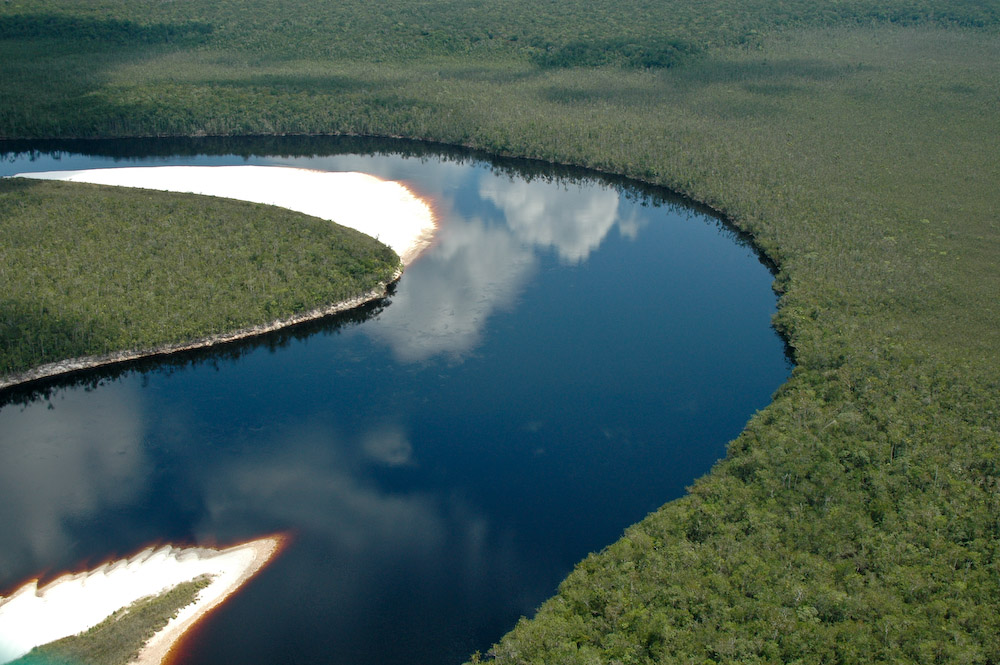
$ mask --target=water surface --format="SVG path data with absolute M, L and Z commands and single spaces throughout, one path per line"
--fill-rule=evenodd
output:
M 769 325 L 775 306 L 770 273 L 744 241 L 714 219 L 659 191 L 536 164 L 500 161 L 401 143 L 271 138 L 260 142 L 193 141 L 77 144 L 6 154 L 0 173 L 150 164 L 283 164 L 327 170 L 354 170 L 404 182 L 433 203 L 441 226 L 434 246 L 408 269 L 391 298 L 359 312 L 222 349 L 91 373 L 1 395 L 9 402 L 0 414 L 0 591 L 32 575 L 88 566 L 160 542 L 224 545 L 272 532 L 291 532 L 292 542 L 280 558 L 207 622 L 187 646 L 189 663 L 455 663 L 488 646 L 550 595 L 577 560 L 615 540 L 625 527 L 672 499 L 725 453 L 725 445 L 789 374 L 781 341 Z

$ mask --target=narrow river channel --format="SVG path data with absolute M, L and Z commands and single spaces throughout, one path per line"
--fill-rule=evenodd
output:
M 662 192 L 582 172 L 431 149 L 410 143 L 325 139 L 38 144 L 3 153 L 0 173 L 164 164 L 276 164 L 337 171 L 358 171 L 405 183 L 432 203 L 441 227 L 433 245 L 407 271 L 389 299 L 358 312 L 219 349 L 91 373 L 0 396 L 0 594 L 32 576 L 84 569 L 155 543 L 224 545 L 280 531 L 291 536 L 281 556 L 207 621 L 185 645 L 185 665 L 457 663 L 488 646 L 550 595 L 577 560 L 617 539 L 624 528 L 675 497 L 725 453 L 725 445 L 790 373 L 782 342 L 769 324 L 776 305 L 769 272 L 751 248 L 717 220 Z

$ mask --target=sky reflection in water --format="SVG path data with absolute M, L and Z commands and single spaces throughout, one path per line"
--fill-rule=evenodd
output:
M 186 663 L 369 662 L 455 662 L 488 645 L 550 594 L 575 561 L 615 539 L 623 528 L 673 496 L 710 467 L 752 412 L 763 405 L 788 372 L 780 341 L 768 325 L 775 303 L 766 269 L 716 223 L 680 208 L 645 206 L 607 183 L 522 178 L 478 162 L 379 156 L 337 155 L 318 158 L 254 158 L 248 161 L 333 170 L 357 170 L 405 183 L 434 203 L 441 227 L 434 245 L 408 270 L 388 305 L 370 321 L 338 327 L 274 348 L 258 346 L 231 360 L 209 354 L 183 369 L 132 371 L 94 390 L 66 387 L 46 401 L 0 409 L 0 588 L 8 589 L 30 575 L 130 553 L 152 542 L 223 544 L 275 531 L 292 531 L 292 546 L 197 634 Z M 113 166 L 109 160 L 2 163 L 3 172 Z M 243 157 L 201 157 L 166 160 L 172 163 L 244 163 Z

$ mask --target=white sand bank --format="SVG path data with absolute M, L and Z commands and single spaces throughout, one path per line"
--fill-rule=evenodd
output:
M 183 633 L 235 591 L 270 560 L 280 548 L 280 537 L 268 537 L 221 550 L 198 548 L 179 549 L 169 546 L 145 550 L 130 558 L 105 564 L 91 571 L 63 576 L 39 589 L 35 580 L 20 588 L 8 597 L 0 597 L 0 664 L 20 657 L 35 647 L 88 630 L 116 611 L 143 597 L 157 594 L 205 574 L 213 577 L 210 585 L 201 590 L 195 603 L 185 608 L 146 644 L 137 662 L 147 665 L 160 663 Z
M 73 171 L 58 171 L 18 174 L 14 177 L 62 180 L 216 196 L 279 206 L 329 220 L 360 231 L 389 245 L 401 258 L 405 266 L 412 262 L 429 243 L 436 227 L 430 207 L 400 183 L 381 180 L 368 174 L 343 172 L 325 172 L 291 167 L 238 165 L 234 166 L 171 166 L 114 168 Z

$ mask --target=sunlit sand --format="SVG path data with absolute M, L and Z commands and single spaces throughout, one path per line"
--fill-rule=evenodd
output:
M 291 167 L 238 165 L 234 166 L 171 166 L 114 168 L 73 171 L 56 171 L 18 174 L 18 177 L 59 180 L 209 195 L 279 206 L 332 221 L 356 229 L 389 245 L 401 258 L 404 266 L 412 262 L 429 243 L 436 227 L 430 207 L 400 183 L 381 180 L 368 174 L 345 172 L 325 172 Z
M 281 538 L 268 537 L 221 550 L 198 548 L 181 549 L 168 546 L 146 550 L 130 558 L 108 563 L 88 572 L 65 575 L 38 589 L 37 580 L 28 583 L 7 597 L 0 597 L 0 663 L 6 663 L 23 655 L 35 647 L 88 630 L 116 611 L 143 597 L 159 594 L 181 583 L 206 575 L 211 576 L 211 583 L 200 591 L 195 603 L 186 607 L 147 643 L 136 662 L 151 665 L 162 662 L 170 649 L 185 632 L 263 567 L 280 550 Z

